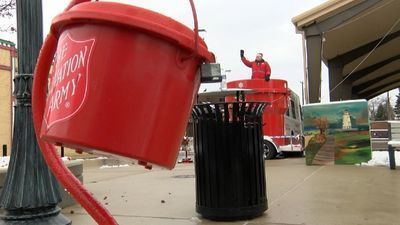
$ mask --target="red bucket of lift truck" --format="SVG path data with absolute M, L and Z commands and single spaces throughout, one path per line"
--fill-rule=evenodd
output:
M 242 80 L 234 81 L 227 83 L 227 88 L 238 88 L 251 89 L 255 91 L 255 93 L 247 94 L 245 99 L 248 101 L 254 101 L 269 102 L 270 104 L 266 106 L 263 115 L 263 120 L 265 124 L 263 127 L 263 133 L 268 136 L 275 137 L 281 136 L 285 133 L 285 129 L 283 124 L 285 123 L 284 117 L 286 112 L 288 108 L 288 98 L 290 94 L 290 89 L 288 88 L 287 81 L 278 79 L 271 79 L 267 82 L 261 79 L 253 79 L 249 80 Z M 277 138 L 273 141 L 279 145 L 284 145 L 286 140 L 281 138 Z
M 142 8 L 112 2 L 85 2 L 77 5 L 56 17 L 53 21 L 51 30 L 57 35 L 58 41 L 51 81 L 40 136 L 48 142 L 85 151 L 94 151 L 136 159 L 142 164 L 150 163 L 159 165 L 170 169 L 174 167 L 181 142 L 191 110 L 192 105 L 200 84 L 199 65 L 205 61 L 214 61 L 214 55 L 207 50 L 207 46 L 192 30 L 168 17 Z

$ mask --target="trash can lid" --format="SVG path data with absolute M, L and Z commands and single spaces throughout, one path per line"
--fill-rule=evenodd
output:
M 180 46 L 195 52 L 195 48 L 194 31 L 169 17 L 163 15 L 146 9 L 130 5 L 112 2 L 84 2 L 76 5 L 67 11 L 60 14 L 53 19 L 51 29 L 56 32 L 61 33 L 64 27 L 71 24 L 88 23 L 96 23 L 113 24 L 142 30 L 159 37 L 161 36 L 168 40 L 174 42 Z M 209 52 L 205 43 L 201 38 L 198 38 L 198 55 L 210 62 L 214 62 L 215 60 L 213 53 Z

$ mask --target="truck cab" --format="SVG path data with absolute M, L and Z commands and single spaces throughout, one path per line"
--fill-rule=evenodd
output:
M 297 155 L 303 155 L 303 144 L 302 121 L 302 114 L 300 102 L 298 95 L 291 91 L 288 102 L 288 108 L 285 113 L 284 118 L 284 134 L 281 136 L 270 136 L 267 134 L 264 135 L 264 150 L 266 159 L 273 159 L 278 155 L 287 152 L 294 152 L 299 154 Z M 279 141 L 282 144 L 278 144 Z

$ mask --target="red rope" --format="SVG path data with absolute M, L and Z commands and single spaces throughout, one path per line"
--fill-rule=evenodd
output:
M 194 21 L 194 34 L 195 50 L 194 48 L 196 55 L 198 52 L 198 37 L 199 39 L 198 30 L 198 23 L 197 14 L 193 0 L 189 0 L 190 2 L 192 12 Z

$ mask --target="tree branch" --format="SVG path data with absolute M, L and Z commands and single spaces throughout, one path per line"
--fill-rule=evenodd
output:
M 14 0 L 0 0 L 0 16 L 3 17 L 12 17 L 15 13 L 16 1 Z

